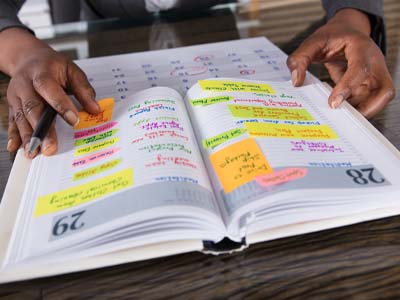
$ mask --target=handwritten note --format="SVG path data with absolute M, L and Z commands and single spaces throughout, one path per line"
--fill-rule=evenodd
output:
M 131 115 L 130 113 L 129 118 L 132 118 L 143 114 L 147 114 L 153 111 L 158 111 L 162 110 L 167 111 L 175 111 L 175 107 L 162 104 L 152 104 L 136 109 Z
M 223 92 L 245 92 L 258 93 L 271 94 L 275 94 L 275 90 L 268 84 L 263 83 L 241 82 L 234 81 L 216 80 L 199 80 L 198 82 L 202 90 L 206 91 Z
M 92 143 L 98 141 L 103 140 L 112 136 L 115 135 L 118 130 L 119 129 L 115 129 L 113 130 L 112 130 L 105 132 L 92 136 L 81 139 L 75 141 L 74 146 L 80 146 Z
M 136 138 L 135 139 L 131 141 L 131 144 L 139 143 L 144 141 L 146 139 L 152 140 L 165 137 L 177 139 L 175 140 L 181 140 L 185 142 L 189 142 L 189 137 L 184 135 L 180 134 L 173 130 L 156 130 L 158 131 L 154 131 L 146 133 L 145 134 L 144 136 Z
M 202 98 L 200 99 L 190 100 L 190 103 L 194 106 L 205 106 L 219 103 L 231 101 L 234 97 L 230 96 L 218 96 L 216 97 Z
M 82 166 L 99 161 L 103 159 L 105 159 L 115 154 L 119 151 L 120 151 L 120 148 L 110 148 L 112 149 L 107 149 L 91 155 L 78 159 L 73 161 L 72 166 L 74 167 L 78 167 Z
M 179 122 L 171 121 L 162 121 L 160 122 L 149 122 L 141 126 L 141 128 L 147 130 L 147 131 L 157 129 L 177 129 L 182 131 L 184 130 L 180 123 Z
M 78 172 L 73 175 L 73 181 L 77 181 L 104 172 L 113 168 L 120 164 L 123 160 L 119 158 L 119 159 L 112 160 L 94 167 L 83 170 Z
M 213 137 L 206 139 L 205 138 L 202 142 L 203 146 L 205 149 L 213 149 L 219 145 L 242 135 L 246 132 L 246 130 L 242 128 L 236 128 L 222 133 Z
M 250 98 L 252 99 L 234 99 L 233 101 L 234 103 L 245 104 L 258 104 L 269 107 L 283 107 L 300 108 L 304 106 L 300 103 L 296 101 L 278 101 L 271 99 L 270 99 Z
M 171 151 L 175 152 L 178 151 L 182 151 L 188 154 L 192 154 L 192 150 L 187 147 L 183 144 L 176 143 L 172 143 L 168 142 L 170 143 L 159 143 L 146 145 L 142 147 L 139 148 L 140 151 L 145 151 L 149 153 L 156 152 L 162 152 Z
M 77 156 L 90 153 L 101 150 L 105 148 L 113 145 L 119 141 L 119 138 L 112 138 L 107 140 L 82 147 L 76 149 L 74 155 Z
M 288 120 L 301 120 L 305 121 L 310 120 L 314 120 L 307 110 L 303 109 L 280 108 L 262 107 L 258 106 L 240 105 L 228 105 L 229 110 L 234 117 L 241 118 L 258 118 L 265 119 Z
M 73 128 L 76 130 L 78 130 L 96 126 L 108 122 L 112 120 L 112 116 L 114 105 L 114 99 L 112 98 L 108 98 L 98 101 L 99 107 L 100 105 L 100 110 L 101 112 L 99 114 L 95 115 L 90 114 L 84 111 L 79 112 L 79 115 L 80 121 L 78 125 Z
M 148 168 L 158 167 L 171 165 L 180 166 L 181 166 L 193 169 L 197 169 L 199 167 L 192 160 L 185 157 L 177 156 L 168 156 L 160 154 L 158 154 L 155 160 L 145 164 L 145 167 Z
M 338 137 L 334 131 L 327 125 L 314 125 L 308 126 L 296 125 L 278 124 L 264 123 L 252 122 L 250 123 L 244 123 L 245 127 L 251 136 L 258 137 L 290 138 L 294 138 L 314 140 L 337 139 Z
M 81 131 L 75 132 L 74 135 L 74 139 L 79 139 L 103 132 L 111 129 L 118 124 L 116 123 L 118 122 L 110 122 L 103 125 L 93 128 Z
M 299 179 L 305 177 L 307 173 L 307 169 L 305 168 L 288 168 L 286 169 L 281 170 L 268 174 L 259 176 L 255 178 L 256 182 L 261 185 L 261 186 L 266 187 L 279 184 Z
M 292 146 L 291 151 L 296 152 L 302 152 L 306 151 L 315 152 L 325 152 L 340 153 L 345 151 L 340 147 L 337 147 L 336 145 L 325 142 L 317 141 L 318 142 L 312 141 L 300 140 L 296 140 L 294 141 L 290 141 L 290 142 Z
M 34 213 L 34 217 L 38 217 L 47 214 L 52 213 L 74 207 L 84 203 L 98 199 L 102 197 L 129 187 L 133 185 L 133 170 L 129 168 L 105 177 L 80 185 L 40 197 L 38 199 Z
M 271 173 L 273 171 L 258 145 L 254 139 L 249 138 L 226 147 L 221 150 L 210 155 L 210 160 L 225 192 L 228 193 L 248 182 L 252 181 L 255 177 Z

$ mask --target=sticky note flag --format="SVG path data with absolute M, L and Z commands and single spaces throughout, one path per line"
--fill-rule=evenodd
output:
M 82 129 L 96 126 L 108 122 L 112 120 L 112 116 L 114 105 L 114 99 L 112 98 L 107 98 L 99 101 L 98 102 L 100 109 L 101 112 L 99 114 L 95 115 L 90 114 L 84 111 L 79 112 L 79 115 L 80 121 L 78 125 L 74 127 L 74 130 L 78 130 Z
M 225 142 L 240 136 L 246 132 L 246 130 L 242 128 L 236 128 L 222 133 L 213 137 L 206 139 L 205 138 L 202 142 L 203 146 L 205 149 L 212 149 Z
M 99 142 L 82 147 L 76 149 L 74 155 L 77 156 L 87 154 L 98 151 L 113 145 L 119 141 L 119 138 L 112 138 L 101 142 Z
M 245 122 L 244 124 L 250 136 L 259 137 L 289 138 L 294 139 L 319 140 L 333 139 L 337 139 L 338 137 L 334 131 L 327 125 L 300 125 L 278 124 L 267 123 L 251 122 Z
M 235 98 L 231 96 L 219 96 L 215 97 L 203 98 L 192 100 L 190 100 L 190 103 L 194 106 L 205 106 L 213 104 L 231 101 L 231 100 Z
M 115 130 L 110 130 L 106 132 L 105 132 L 92 136 L 81 139 L 75 141 L 74 146 L 80 146 L 92 143 L 98 141 L 103 140 L 112 136 L 119 130 L 117 129 L 113 129 Z
M 90 182 L 66 189 L 50 194 L 38 197 L 34 213 L 34 217 L 38 217 L 47 214 L 56 212 L 80 205 L 87 202 L 95 200 L 110 194 L 132 186 L 133 186 L 133 168 L 129 168 Z
M 303 109 L 278 108 L 264 107 L 259 106 L 239 105 L 228 105 L 229 110 L 234 117 L 241 118 L 257 118 L 264 119 L 287 120 L 295 120 L 310 121 L 314 119 L 307 110 Z
M 107 158 L 115 154 L 120 151 L 120 148 L 110 148 L 105 150 L 97 152 L 97 153 L 80 158 L 73 161 L 72 166 L 73 167 L 79 167 L 99 161 Z
M 265 94 L 276 94 L 275 90 L 268 84 L 263 83 L 243 82 L 234 81 L 216 80 L 199 80 L 199 84 L 202 90 L 206 91 L 223 92 L 247 92 Z
M 210 155 L 210 160 L 215 171 L 225 192 L 228 193 L 246 183 L 252 181 L 255 177 L 271 173 L 273 171 L 258 145 L 254 139 L 248 138 L 234 144 L 226 147 L 221 150 Z
M 74 139 L 79 139 L 90 136 L 91 135 L 96 134 L 109 130 L 114 127 L 119 123 L 115 122 L 110 122 L 108 123 L 107 123 L 97 127 L 85 130 L 75 132 L 74 135 Z
M 255 178 L 256 182 L 262 186 L 265 187 L 280 184 L 291 181 L 299 179 L 305 177 L 307 173 L 307 169 L 305 168 L 287 168 L 285 169 L 273 172 L 269 174 L 259 176 Z
M 113 168 L 120 164 L 123 160 L 119 158 L 119 159 L 112 160 L 94 167 L 83 170 L 78 172 L 73 175 L 73 181 L 76 181 L 104 172 Z

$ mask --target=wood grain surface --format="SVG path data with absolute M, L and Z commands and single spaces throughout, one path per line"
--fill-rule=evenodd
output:
M 215 256 L 193 253 L 128 264 L 109 268 L 3 285 L 0 286 L 0 300 L 10 300 L 135 299 L 300 299 L 332 299 L 361 300 L 400 299 L 400 216 L 360 224 L 253 245 L 245 251 L 231 255 Z M 188 19 L 171 21 L 170 26 L 176 23 L 182 33 L 179 42 L 182 45 L 251 36 L 265 35 L 281 46 L 296 45 L 298 36 L 303 36 L 308 27 L 323 16 L 319 1 L 310 0 L 292 5 L 290 0 L 264 7 L 262 1 L 252 1 L 249 6 L 238 9 L 233 16 L 197 16 L 192 20 Z M 386 6 L 389 47 L 387 59 L 395 83 L 399 88 L 400 78 L 398 36 L 400 5 L 397 0 L 387 0 Z M 7 111 L 6 97 L 7 79 L 1 78 L 0 86 L 0 192 L 4 189 L 12 163 L 12 157 L 6 152 L 7 136 Z M 400 102 L 398 97 L 384 111 L 371 121 L 396 147 L 400 149 Z M 84 37 L 96 44 L 96 51 L 92 55 L 149 49 L 149 36 L 140 35 L 140 40 L 128 39 L 125 43 L 121 40 L 114 49 L 109 45 L 101 44 L 105 33 L 111 36 L 117 29 L 102 29 L 102 33 L 90 32 Z M 138 32 L 138 27 L 124 28 L 122 36 L 131 36 L 130 32 Z M 317 71 L 321 78 L 325 78 L 325 73 Z M 279 22 L 279 26 L 274 21 L 274 17 Z

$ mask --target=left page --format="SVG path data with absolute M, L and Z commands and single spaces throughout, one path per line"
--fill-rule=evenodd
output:
M 59 151 L 55 156 L 47 157 L 41 155 L 33 160 L 28 180 L 5 264 L 10 264 L 33 258 L 57 260 L 57 256 L 68 257 L 88 256 L 146 244 L 183 239 L 203 239 L 220 240 L 224 235 L 224 227 L 214 197 L 181 96 L 173 89 L 157 87 L 137 93 L 125 101 L 116 102 L 112 97 L 98 101 L 103 111 L 98 116 L 81 112 L 79 124 L 73 129 L 57 118 L 56 126 L 59 140 Z

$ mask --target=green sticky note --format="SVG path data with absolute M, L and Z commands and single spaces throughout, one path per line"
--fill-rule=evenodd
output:
M 218 97 L 213 97 L 197 99 L 193 100 L 190 101 L 193 106 L 204 106 L 218 103 L 227 102 L 233 99 L 235 97 L 229 96 L 216 96 Z
M 236 128 L 222 133 L 213 137 L 206 139 L 205 138 L 202 142 L 203 146 L 205 149 L 212 149 L 225 142 L 240 136 L 246 132 L 246 129 L 240 128 Z
M 112 130 L 95 135 L 85 138 L 76 140 L 74 144 L 76 147 L 79 146 L 85 145 L 90 143 L 102 140 L 110 137 L 114 135 L 118 130 L 119 129 L 115 129 L 113 130 Z
M 123 160 L 119 158 L 102 164 L 94 167 L 83 170 L 78 172 L 73 175 L 73 181 L 77 181 L 94 175 L 104 172 L 113 168 L 120 164 Z

